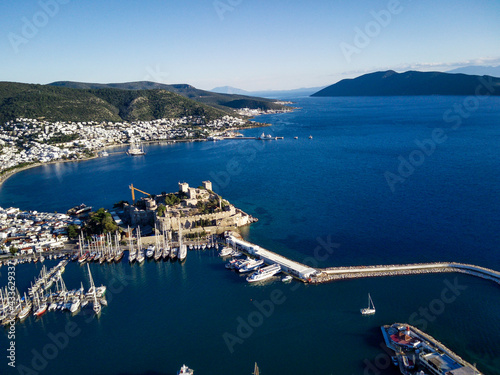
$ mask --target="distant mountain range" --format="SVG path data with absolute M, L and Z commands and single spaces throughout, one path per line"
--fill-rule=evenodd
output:
M 319 87 L 307 88 L 303 88 L 287 90 L 247 91 L 229 86 L 223 86 L 221 87 L 217 87 L 211 90 L 211 92 L 228 94 L 238 94 L 250 96 L 261 97 L 272 99 L 287 99 L 304 96 L 309 96 L 314 93 L 323 88 L 324 86 Z
M 482 76 L 436 72 L 424 72 L 410 71 L 402 73 L 397 73 L 394 71 L 391 70 L 366 74 L 353 79 L 344 79 L 315 93 L 311 96 L 317 97 L 338 96 L 395 96 L 418 95 L 477 95 L 476 88 L 484 86 L 478 93 L 482 95 L 500 95 L 500 78 L 486 76 Z
M 112 84 L 104 84 L 69 82 L 57 82 L 47 85 L 28 84 L 11 82 L 0 82 L 0 124 L 19 117 L 36 118 L 41 118 L 52 121 L 120 121 L 149 120 L 161 118 L 176 118 L 186 116 L 204 116 L 209 120 L 220 118 L 226 115 L 235 115 L 235 109 L 243 108 L 280 109 L 284 107 L 270 99 L 233 95 L 217 94 L 195 88 L 187 84 L 171 85 L 165 85 L 152 82 L 136 82 Z
M 495 67 L 493 66 L 467 66 L 447 71 L 447 73 L 459 73 L 473 75 L 487 75 L 495 77 L 500 77 L 500 65 Z

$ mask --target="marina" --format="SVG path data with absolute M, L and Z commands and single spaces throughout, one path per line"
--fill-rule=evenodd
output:
M 378 126 L 369 127 L 354 118 L 353 122 L 364 136 L 349 135 L 346 144 L 341 125 L 329 119 L 323 129 L 302 129 L 292 120 L 283 142 L 247 142 L 266 145 L 250 163 L 243 157 L 237 159 L 246 173 L 231 174 L 227 186 L 218 171 L 226 171 L 226 162 L 239 153 L 238 141 L 189 143 L 170 146 L 150 145 L 146 158 L 132 158 L 122 154 L 81 163 L 46 167 L 23 172 L 8 179 L 2 188 L 3 202 L 20 201 L 19 207 L 59 213 L 81 202 L 98 208 L 129 197 L 128 184 L 132 181 L 147 192 L 174 191 L 179 180 L 198 181 L 208 178 L 202 171 L 212 171 L 219 176 L 219 183 L 212 177 L 215 191 L 260 220 L 248 228 L 242 228 L 242 236 L 248 242 L 303 264 L 306 258 L 313 257 L 318 238 L 331 237 L 342 246 L 327 259 L 309 263 L 314 270 L 340 269 L 324 276 L 324 282 L 284 283 L 277 277 L 262 283 L 245 283 L 247 275 L 225 270 L 223 266 L 229 259 L 222 260 L 215 250 L 189 251 L 185 262 L 146 261 L 131 267 L 127 260 L 127 244 L 122 262 L 89 262 L 96 285 L 107 284 L 107 307 L 102 307 L 100 318 L 85 322 L 85 314 L 71 315 L 45 312 L 40 318 L 30 315 L 17 325 L 19 363 L 30 365 L 32 348 L 40 352 L 48 342 L 47 333 L 63 332 L 67 321 L 77 323 L 81 332 L 42 373 L 91 373 L 96 368 L 88 362 L 89 356 L 103 363 L 102 374 L 144 373 L 144 366 L 136 362 L 137 357 L 148 357 L 148 368 L 159 373 L 175 373 L 184 362 L 201 374 L 234 373 L 236 369 L 252 369 L 255 359 L 267 372 L 364 374 L 365 358 L 373 362 L 383 350 L 379 346 L 380 326 L 388 321 L 404 321 L 440 296 L 444 280 L 455 280 L 466 288 L 433 322 L 429 321 L 426 330 L 487 374 L 498 374 L 498 321 L 493 313 L 498 310 L 498 284 L 482 278 L 472 278 L 465 274 L 427 272 L 431 269 L 371 269 L 371 264 L 387 267 L 384 262 L 403 267 L 426 264 L 432 265 L 435 260 L 454 260 L 455 264 L 474 264 L 494 270 L 500 269 L 493 250 L 497 241 L 495 207 L 466 187 L 471 179 L 495 186 L 486 170 L 470 168 L 460 160 L 448 160 L 452 153 L 442 152 L 439 159 L 430 159 L 420 171 L 425 177 L 425 186 L 415 173 L 403 187 L 419 193 L 384 194 L 388 186 L 377 186 L 378 172 L 366 167 L 366 175 L 359 174 L 359 165 L 368 166 L 375 162 L 390 169 L 391 155 L 402 151 L 391 148 L 379 153 L 384 137 L 377 138 Z M 232 356 L 221 337 L 225 331 L 237 336 L 238 317 L 256 316 L 254 301 L 268 301 L 274 288 L 282 291 L 287 300 L 281 305 L 275 305 L 275 311 L 241 344 L 236 344 Z M 45 262 L 25 263 L 16 269 L 20 292 L 24 291 L 45 264 L 49 270 L 58 260 L 48 259 L 52 251 L 42 253 Z M 63 280 L 70 290 L 88 282 L 87 266 L 75 262 L 67 265 Z M 97 169 L 106 176 L 89 189 L 83 188 L 76 199 L 70 188 L 95 175 Z M 426 136 L 429 126 L 440 126 L 437 121 L 405 128 L 405 135 L 412 139 Z M 437 174 L 446 172 L 446 185 L 428 186 L 429 166 L 435 166 Z M 378 309 L 373 317 L 361 317 L 359 309 L 366 306 L 369 291 Z M 327 152 L 332 154 L 320 168 L 329 172 L 319 174 L 311 158 Z M 457 133 L 452 143 L 462 142 L 480 154 L 469 131 L 466 138 Z M 449 201 L 459 187 L 470 197 L 459 202 Z M 431 213 L 441 224 L 446 217 L 446 226 L 433 227 L 426 222 Z M 175 171 L 180 162 L 184 172 L 158 178 L 159 171 Z M 366 155 L 359 152 L 366 138 L 375 146 Z M 383 125 L 380 134 L 394 133 L 395 128 Z M 271 183 L 284 175 L 289 177 L 287 184 Z M 282 343 L 295 341 L 299 336 L 303 342 L 295 347 Z M 433 97 L 433 103 L 442 101 L 446 107 L 454 102 Z M 91 300 L 82 311 L 94 314 Z M 200 332 L 195 343 L 186 332 Z M 322 194 L 319 188 L 326 186 L 335 194 Z M 458 162 L 463 168 L 439 169 Z M 145 340 L 152 343 L 145 348 L 136 344 Z M 481 219 L 474 214 L 477 207 L 481 207 Z M 141 322 L 140 327 L 132 328 L 129 322 Z M 262 130 L 246 132 L 257 137 Z M 150 319 L 157 315 L 176 318 Z M 198 242 L 194 239 L 185 244 L 195 246 Z M 330 147 L 334 139 L 342 146 Z M 306 142 L 311 132 L 315 142 Z M 287 144 L 298 134 L 300 140 Z M 127 173 L 138 174 L 132 180 Z M 435 200 L 426 202 L 431 193 Z M 0 270 L 6 274 L 6 263 Z M 56 181 L 65 181 L 60 188 Z M 161 350 L 167 343 L 170 350 Z M 442 105 L 436 113 L 442 115 Z M 333 139 L 325 141 L 331 132 Z M 357 271 L 344 272 L 351 267 Z M 248 358 L 245 353 L 256 353 Z

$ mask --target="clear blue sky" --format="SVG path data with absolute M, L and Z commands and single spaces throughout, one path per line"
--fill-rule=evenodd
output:
M 345 0 L 266 0 L 142 0 L 23 0 L 18 1 L 3 1 L 0 5 L 0 80 L 34 83 L 47 83 L 59 80 L 66 80 L 103 83 L 149 80 L 165 83 L 188 83 L 204 89 L 227 85 L 249 90 L 286 89 L 329 85 L 345 77 L 352 77 L 376 70 L 448 70 L 465 65 L 500 65 L 500 0 L 414 0 L 410 1 L 368 0 L 351 1 Z M 372 13 L 387 10 L 392 2 L 395 10 L 388 22 L 377 21 Z M 371 32 L 368 40 L 355 40 L 358 30 Z

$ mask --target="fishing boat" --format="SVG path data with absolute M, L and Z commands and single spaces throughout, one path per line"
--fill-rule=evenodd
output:
M 368 315 L 375 314 L 376 310 L 370 295 L 370 292 L 368 295 L 368 307 L 366 308 L 360 309 L 362 315 Z
M 281 272 L 281 266 L 278 264 L 272 264 L 272 265 L 264 267 L 255 272 L 251 275 L 246 278 L 247 282 L 251 283 L 254 282 L 262 281 L 270 278 L 280 272 Z

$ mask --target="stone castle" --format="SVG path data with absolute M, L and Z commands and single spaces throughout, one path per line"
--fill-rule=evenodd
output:
M 180 224 L 184 233 L 204 232 L 212 234 L 234 229 L 254 222 L 256 219 L 237 208 L 212 191 L 212 182 L 203 180 L 203 185 L 197 188 L 190 187 L 188 183 L 179 183 L 179 191 L 175 194 L 179 202 L 173 205 L 166 205 L 165 200 L 170 194 L 164 194 L 153 197 L 142 198 L 136 205 L 124 204 L 124 218 L 133 226 L 155 226 L 162 232 L 177 232 Z M 164 210 L 159 209 L 162 205 L 166 206 Z

